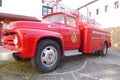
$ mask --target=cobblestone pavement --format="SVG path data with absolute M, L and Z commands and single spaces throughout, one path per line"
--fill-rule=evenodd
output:
M 119 56 L 120 58 L 120 53 L 114 52 L 110 50 L 108 53 L 109 54 L 105 57 L 99 57 L 94 54 L 84 55 L 70 57 L 66 57 L 62 58 L 62 60 L 60 66 L 54 71 L 49 73 L 41 74 L 43 73 L 37 74 L 33 74 L 30 76 L 26 76 L 22 75 L 22 76 L 18 74 L 14 73 L 9 73 L 11 72 L 2 69 L 2 67 L 0 67 L 1 72 L 0 73 L 0 80 L 119 80 L 120 78 L 120 60 Z

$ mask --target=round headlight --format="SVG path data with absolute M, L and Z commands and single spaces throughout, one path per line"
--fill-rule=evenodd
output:
M 17 36 L 14 36 L 14 44 L 17 45 L 18 44 L 18 40 Z

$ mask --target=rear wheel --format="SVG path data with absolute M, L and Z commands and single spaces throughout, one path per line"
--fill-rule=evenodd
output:
M 49 72 L 55 70 L 58 66 L 60 62 L 61 56 L 61 50 L 59 44 L 53 40 L 47 39 L 42 41 L 38 44 L 37 48 L 36 53 L 33 59 L 32 58 L 32 62 L 35 67 L 38 71 L 47 72 Z
M 101 52 L 100 50 L 100 55 L 103 57 L 107 55 L 108 50 L 108 46 L 106 42 L 105 42 L 103 46 L 103 48 Z

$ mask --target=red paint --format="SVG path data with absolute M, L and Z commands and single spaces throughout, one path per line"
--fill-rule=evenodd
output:
M 111 47 L 110 34 L 97 28 L 84 23 L 78 21 L 77 17 L 71 14 L 63 13 L 64 12 L 60 12 L 56 13 L 50 14 L 42 18 L 44 19 L 53 15 L 62 14 L 64 17 L 64 24 L 60 23 L 51 22 L 44 22 L 26 21 L 20 21 L 12 22 L 10 23 L 8 28 L 3 32 L 3 34 L 2 38 L 4 39 L 3 46 L 6 48 L 14 50 L 19 51 L 18 55 L 22 58 L 31 58 L 35 55 L 36 47 L 39 41 L 42 39 L 50 38 L 51 39 L 56 39 L 60 41 L 62 46 L 63 55 L 64 55 L 64 51 L 67 50 L 79 49 L 83 51 L 81 52 L 87 53 L 96 52 L 94 51 L 102 50 L 103 46 L 102 46 L 106 40 L 107 44 L 108 42 L 108 47 Z M 76 26 L 72 26 L 67 24 L 66 18 L 67 16 L 72 17 L 75 21 Z M 18 40 L 18 43 L 16 47 L 13 42 L 14 36 L 17 36 Z

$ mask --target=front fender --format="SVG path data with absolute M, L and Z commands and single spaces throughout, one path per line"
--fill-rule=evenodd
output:
M 29 29 L 18 29 L 20 30 L 16 30 L 19 34 L 20 32 L 22 37 L 20 38 L 22 38 L 21 43 L 21 50 L 22 50 L 24 51 L 20 51 L 20 55 L 22 55 L 19 57 L 26 58 L 30 58 L 34 57 L 36 50 L 37 45 L 40 40 L 44 38 L 56 38 L 60 40 L 62 47 L 62 55 L 64 51 L 63 48 L 64 50 L 64 44 L 63 37 L 60 33 L 51 31 L 43 30 Z

